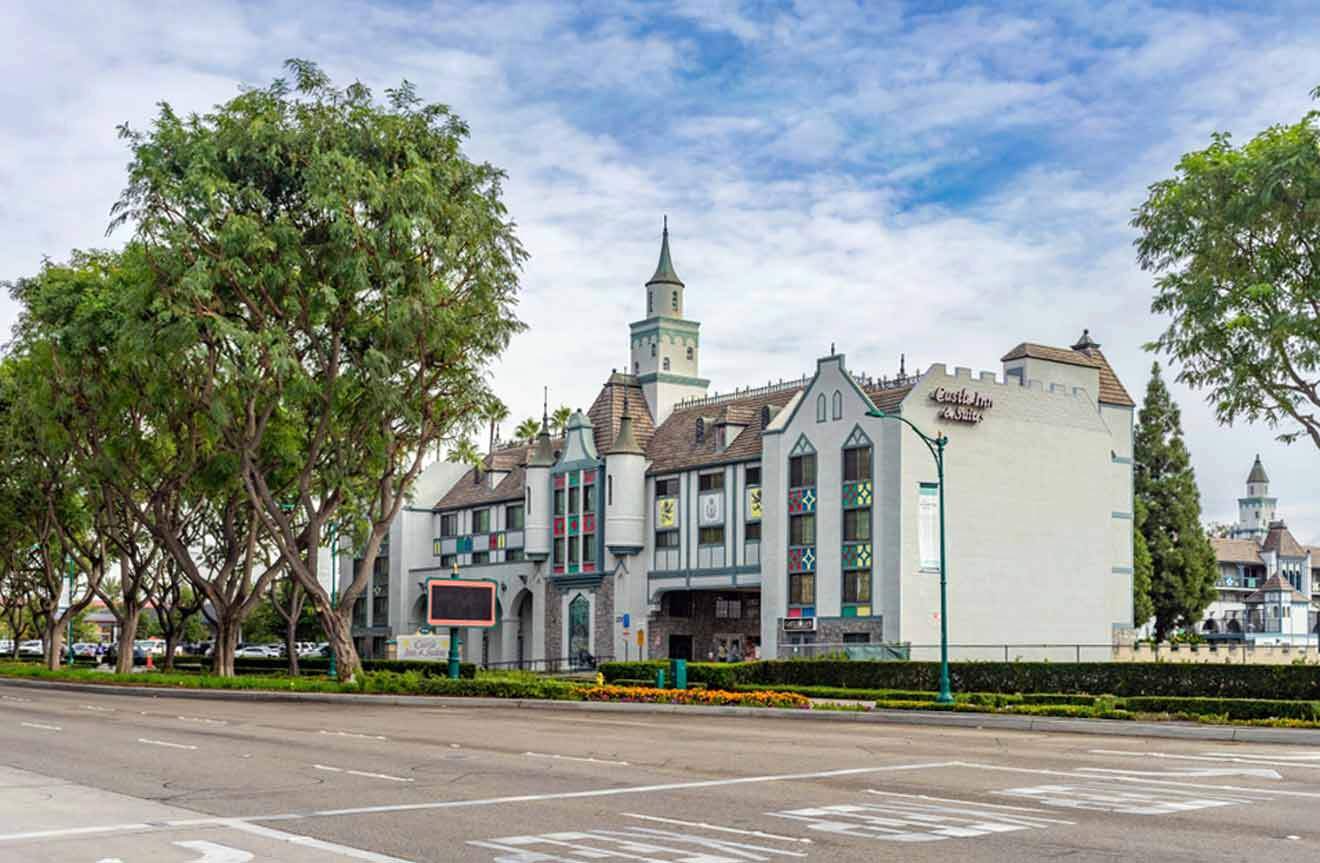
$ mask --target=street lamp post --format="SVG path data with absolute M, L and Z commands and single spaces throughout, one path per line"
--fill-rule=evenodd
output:
M 869 416 L 885 419 L 895 419 L 907 425 L 924 443 L 934 459 L 937 470 L 939 517 L 940 589 L 940 670 L 939 691 L 936 702 L 942 704 L 952 704 L 954 700 L 951 689 L 948 660 L 947 593 L 947 569 L 945 547 L 944 468 L 944 450 L 949 440 L 943 433 L 931 438 L 903 416 L 876 409 L 867 412 Z

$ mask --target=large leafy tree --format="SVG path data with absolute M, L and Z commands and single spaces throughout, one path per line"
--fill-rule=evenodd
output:
M 383 106 L 360 83 L 339 90 L 311 63 L 290 61 L 292 80 L 248 90 L 205 115 L 179 116 L 165 105 L 147 133 L 124 131 L 133 148 L 129 185 L 117 207 L 118 218 L 133 225 L 157 279 L 159 312 L 185 325 L 196 342 L 192 366 L 205 383 L 182 391 L 211 420 L 219 450 L 231 454 L 253 515 L 279 555 L 271 564 L 288 568 L 320 615 L 342 674 L 350 678 L 361 668 L 351 637 L 351 609 L 368 585 L 384 537 L 422 467 L 427 449 L 466 438 L 494 398 L 487 385 L 487 368 L 522 326 L 512 314 L 523 253 L 501 199 L 501 171 L 466 159 L 461 148 L 468 128 L 443 105 L 422 103 L 408 83 L 388 92 Z M 318 551 L 329 523 L 349 520 L 360 555 L 336 607 L 318 578 Z
M 1180 412 L 1162 379 L 1159 363 L 1155 363 L 1139 415 L 1134 444 L 1135 498 L 1142 518 L 1138 519 L 1150 565 L 1150 596 L 1156 635 L 1161 639 L 1177 627 L 1194 624 L 1215 596 L 1216 563 L 1214 553 L 1202 525 L 1199 492 L 1181 427 Z
M 1234 146 L 1227 134 L 1215 134 L 1207 148 L 1182 156 L 1173 177 L 1154 184 L 1132 223 L 1141 231 L 1137 243 L 1140 266 L 1156 274 L 1153 310 L 1171 317 L 1167 330 L 1151 345 L 1179 363 L 1178 380 L 1205 391 L 1221 422 L 1263 421 L 1289 442 L 1305 436 L 1320 448 L 1320 112 L 1312 110 L 1294 124 L 1269 127 L 1243 146 Z

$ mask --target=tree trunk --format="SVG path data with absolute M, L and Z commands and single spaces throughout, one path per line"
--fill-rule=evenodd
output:
M 223 677 L 235 677 L 234 653 L 239 643 L 240 637 L 241 619 L 236 615 L 231 616 L 220 614 L 216 622 L 215 632 L 216 636 L 213 654 L 213 673 Z
M 174 670 L 174 659 L 178 641 L 181 636 L 182 627 L 173 628 L 165 634 L 166 645 L 164 659 L 162 665 L 162 670 L 169 672 Z
M 58 616 L 53 614 L 48 617 L 48 622 L 45 629 L 45 656 L 47 668 L 51 670 L 59 670 L 64 657 L 63 653 L 64 637 L 63 627 Z
M 296 636 L 298 617 L 294 616 L 286 625 L 286 650 L 288 663 L 287 667 L 289 676 L 298 676 L 300 672 Z
M 141 608 L 126 608 L 120 621 L 121 626 L 115 672 L 119 674 L 131 674 L 133 670 L 133 651 L 141 613 Z
M 326 637 L 335 656 L 337 676 L 340 682 L 352 682 L 362 670 L 361 662 L 353 643 L 351 633 L 351 606 L 346 606 L 322 617 L 326 630 Z

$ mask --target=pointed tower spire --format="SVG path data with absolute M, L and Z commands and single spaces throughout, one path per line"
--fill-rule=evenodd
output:
M 1267 484 L 1269 480 L 1264 468 L 1259 454 L 1257 454 L 1253 465 L 1248 477 L 1247 482 L 1251 484 Z
M 685 285 L 677 275 L 672 264 L 669 246 L 666 214 L 663 221 L 662 238 L 662 245 L 657 268 L 654 274 L 646 284 L 650 286 L 656 284 L 672 284 L 680 286 Z
M 618 435 L 606 455 L 644 455 L 644 451 L 637 441 L 633 429 L 629 403 L 625 394 L 624 408 L 620 420 Z
M 543 397 L 543 416 L 541 429 L 537 437 L 535 445 L 528 462 L 528 467 L 539 468 L 552 466 L 555 460 L 553 450 L 551 446 L 548 421 L 548 387 L 545 387 Z

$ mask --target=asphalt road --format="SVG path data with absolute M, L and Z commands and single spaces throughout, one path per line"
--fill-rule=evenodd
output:
M 246 863 L 250 861 L 500 861 L 506 863 L 565 861 L 965 861 L 1119 861 L 1320 860 L 1320 748 L 728 717 L 567 712 L 505 708 L 437 708 L 180 700 L 0 687 L 0 861 L 21 863 Z

